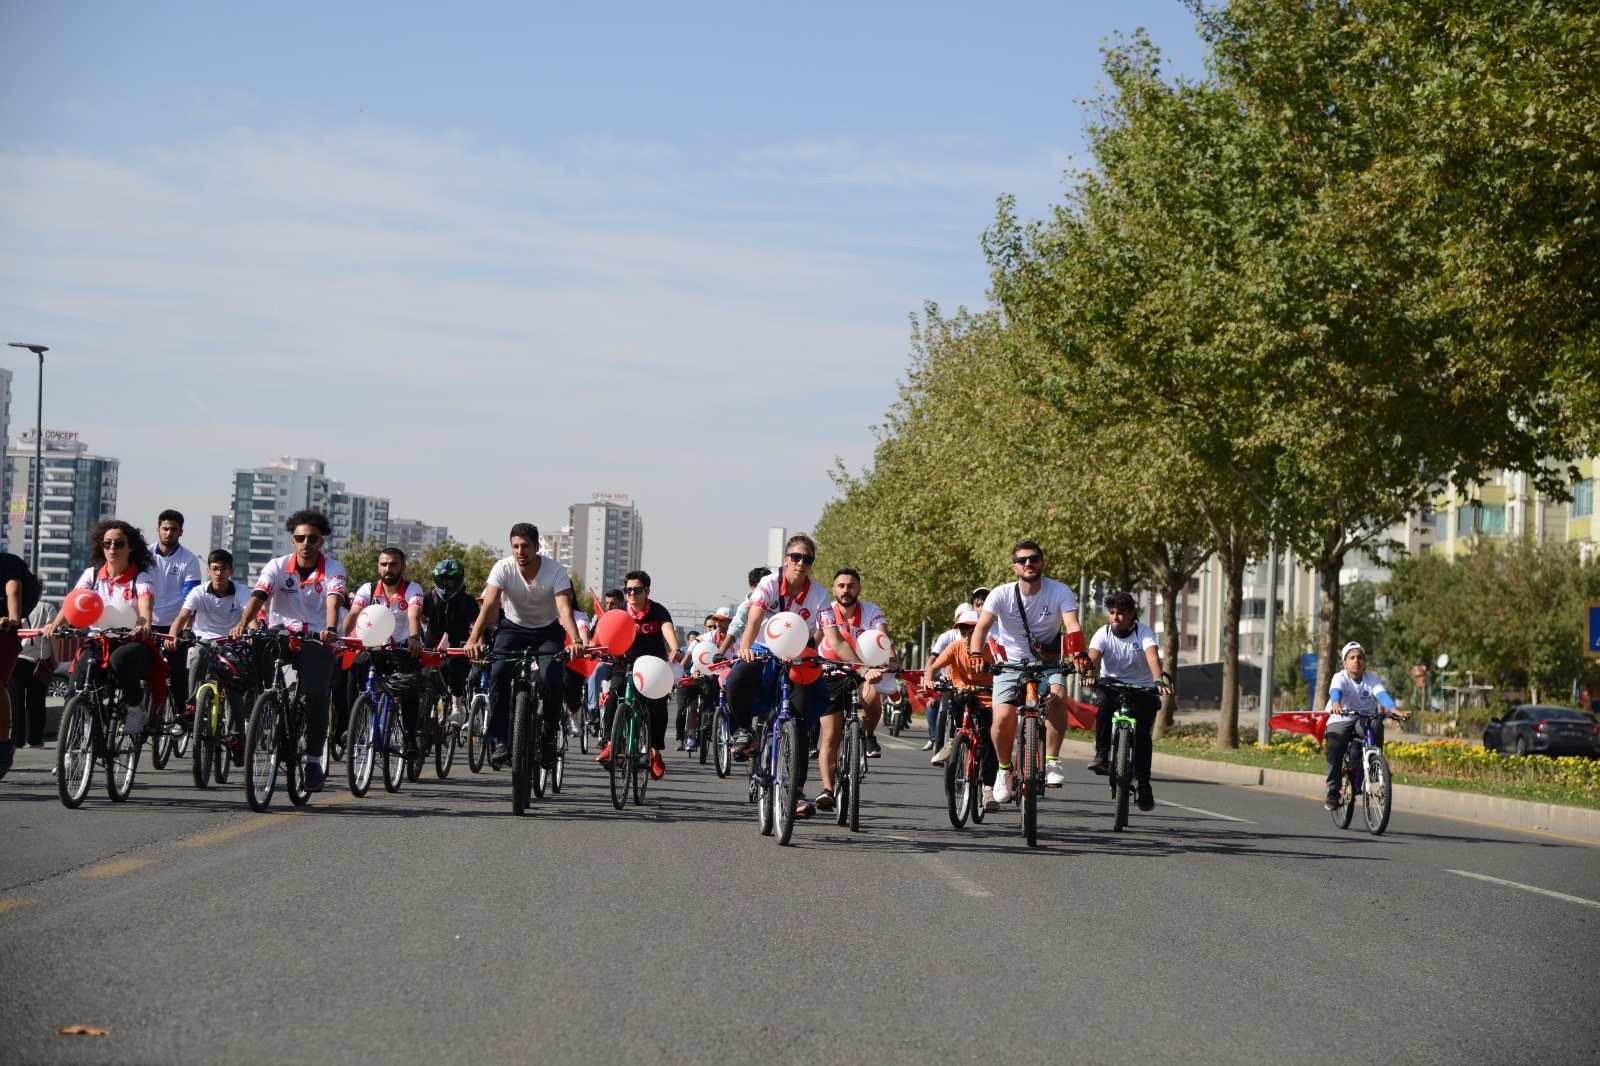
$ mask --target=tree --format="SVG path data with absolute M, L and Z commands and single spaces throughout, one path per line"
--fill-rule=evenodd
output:
M 359 532 L 352 535 L 339 560 L 344 567 L 348 586 L 352 594 L 359 586 L 378 580 L 377 562 L 379 553 L 384 545 L 374 540 L 369 540 Z

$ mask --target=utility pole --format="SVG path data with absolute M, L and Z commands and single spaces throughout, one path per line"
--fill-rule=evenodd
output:
M 1265 749 L 1270 743 L 1271 728 L 1270 724 L 1273 695 L 1273 677 L 1275 650 L 1276 596 L 1278 580 L 1278 557 L 1274 538 L 1269 547 L 1267 586 L 1265 609 L 1265 626 L 1259 700 L 1258 746 Z

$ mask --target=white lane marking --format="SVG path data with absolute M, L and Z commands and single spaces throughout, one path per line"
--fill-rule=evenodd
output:
M 1245 824 L 1257 824 L 1253 821 L 1212 811 L 1157 799 L 1156 803 L 1161 806 L 1168 806 L 1217 819 Z
M 1600 901 L 1597 901 L 1513 881 L 1469 871 L 1451 869 L 1444 871 L 1482 881 L 1522 890 L 1577 904 L 1600 908 Z
M 976 882 L 962 875 L 938 856 L 926 853 L 920 853 L 915 857 L 962 894 L 978 898 L 990 898 L 994 894 Z M 892 835 L 886 838 L 909 844 L 917 842 L 906 836 Z

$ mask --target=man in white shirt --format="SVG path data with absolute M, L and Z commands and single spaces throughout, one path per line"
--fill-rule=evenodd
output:
M 352 698 L 366 688 L 369 671 L 377 667 L 379 678 L 394 678 L 396 683 L 390 687 L 401 708 L 408 755 L 417 758 L 417 733 L 420 711 L 420 667 L 418 659 L 422 650 L 422 631 L 425 594 L 421 584 L 405 579 L 406 555 L 402 548 L 390 545 L 381 551 L 378 558 L 378 579 L 361 586 L 351 598 L 348 612 L 342 624 L 345 637 L 351 636 L 361 611 L 374 604 L 383 604 L 395 618 L 390 644 L 405 645 L 405 653 L 398 653 L 393 649 L 363 649 L 347 671 L 348 685 Z
M 536 654 L 560 655 L 565 640 L 570 640 L 569 653 L 573 659 L 582 655 L 587 642 L 576 626 L 573 613 L 574 596 L 568 572 L 555 560 L 538 554 L 539 532 L 532 523 L 517 523 L 510 529 L 510 555 L 498 561 L 489 573 L 479 616 L 464 647 L 469 659 L 481 658 L 484 631 L 500 617 L 492 648 L 497 653 L 531 650 Z M 491 720 L 489 730 L 492 764 L 498 769 L 508 761 L 509 711 L 512 666 L 496 660 L 490 670 Z M 564 708 L 566 668 L 553 664 L 540 671 L 540 702 L 553 722 Z
M 990 591 L 968 642 L 968 652 L 976 667 L 981 662 L 984 641 L 992 629 L 1004 659 L 996 662 L 993 695 L 994 722 L 990 731 L 1000 763 L 993 794 L 997 803 L 1011 800 L 1011 759 L 1022 684 L 1017 672 L 1004 669 L 1004 662 L 1024 660 L 1059 662 L 1062 643 L 1083 670 L 1088 666 L 1085 641 L 1078 618 L 1076 597 L 1067 585 L 1043 576 L 1044 556 L 1039 544 L 1026 539 L 1012 549 L 1012 564 L 1017 580 Z M 1066 726 L 1066 670 L 1058 670 L 1046 676 L 1046 786 L 1060 787 L 1066 778 L 1058 757 Z
M 184 530 L 184 515 L 169 508 L 158 515 L 157 541 L 152 547 L 153 566 L 150 571 L 154 594 L 152 609 L 153 629 L 167 633 L 178 617 L 190 592 L 201 586 L 204 580 L 203 568 L 197 556 L 179 542 Z M 188 694 L 188 656 L 173 644 L 165 654 L 171 673 L 169 689 L 176 697 Z

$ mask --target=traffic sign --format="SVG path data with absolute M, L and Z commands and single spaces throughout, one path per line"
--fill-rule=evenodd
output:
M 1587 606 L 1586 647 L 1586 656 L 1600 658 L 1600 603 L 1591 603 Z
M 1301 673 L 1304 680 L 1315 681 L 1317 676 L 1319 656 L 1315 653 L 1302 653 L 1301 658 Z

